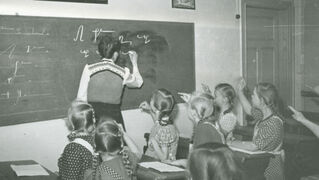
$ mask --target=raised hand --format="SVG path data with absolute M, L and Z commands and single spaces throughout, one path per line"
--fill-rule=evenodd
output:
M 186 93 L 178 92 L 178 96 L 179 94 L 181 98 L 182 99 L 186 102 L 189 102 L 191 95 L 192 94 Z
M 212 93 L 208 85 L 203 83 L 201 85 L 204 92 L 207 93 L 212 94 Z
M 143 110 L 144 111 L 149 111 L 151 109 L 149 103 L 146 101 L 142 102 L 139 106 L 139 108 Z
M 291 106 L 288 106 L 289 109 L 293 112 L 292 117 L 298 121 L 300 122 L 306 119 L 303 114 L 295 109 Z
M 246 86 L 246 82 L 244 78 L 240 78 L 238 85 L 238 89 L 239 91 L 243 91 L 243 90 Z
M 132 51 L 132 50 L 128 52 L 130 59 L 132 63 L 133 64 L 137 64 L 138 54 L 137 55 L 136 51 Z

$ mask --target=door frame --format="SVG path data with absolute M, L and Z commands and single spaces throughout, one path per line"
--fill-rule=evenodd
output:
M 292 25 L 293 23 L 294 18 L 293 4 L 292 2 L 273 0 L 241 0 L 240 6 L 241 16 L 240 29 L 241 33 L 240 34 L 241 44 L 240 48 L 241 56 L 241 66 L 242 70 L 241 73 L 244 78 L 247 79 L 247 56 L 246 51 L 247 47 L 246 36 L 247 38 L 246 31 L 246 15 L 247 7 L 262 8 L 268 9 L 267 8 L 278 10 L 286 10 L 288 14 L 288 25 Z M 290 63 L 291 61 L 291 70 L 288 77 L 291 79 L 291 90 L 292 90 L 290 99 L 292 104 L 290 105 L 295 105 L 295 87 L 294 89 L 295 83 L 295 70 L 294 49 L 293 50 L 294 44 L 294 39 L 293 34 L 294 30 L 293 26 L 289 26 L 288 30 L 289 35 L 288 44 L 288 59 Z

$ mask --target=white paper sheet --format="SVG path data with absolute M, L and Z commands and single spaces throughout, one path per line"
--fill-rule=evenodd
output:
M 252 151 L 241 149 L 237 147 L 234 147 L 230 145 L 229 144 L 229 148 L 233 150 L 233 151 L 237 151 L 249 154 L 263 154 L 268 152 L 262 151 Z
M 185 171 L 184 169 L 174 166 L 159 162 L 141 162 L 143 163 L 139 163 L 139 165 L 144 167 L 147 168 L 151 168 L 157 170 L 161 172 L 178 172 Z
M 34 176 L 49 175 L 47 171 L 40 165 L 38 164 L 34 164 L 30 165 L 10 165 L 10 166 L 17 175 L 18 176 Z

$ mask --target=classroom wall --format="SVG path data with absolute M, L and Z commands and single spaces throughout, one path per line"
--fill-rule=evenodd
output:
M 53 16 L 60 17 L 98 18 L 113 19 L 145 20 L 158 21 L 195 22 L 195 58 L 196 88 L 201 89 L 201 83 L 207 83 L 212 89 L 218 82 L 228 82 L 234 84 L 241 73 L 240 46 L 240 30 L 239 20 L 235 19 L 235 15 L 237 11 L 236 0 L 196 0 L 196 10 L 176 9 L 172 8 L 171 0 L 109 0 L 109 4 L 105 5 L 95 4 L 51 2 L 28 0 L 0 0 L 0 14 L 9 15 Z M 39 122 L 0 127 L 0 161 L 8 160 L 29 159 L 34 159 L 48 168 L 53 171 L 57 170 L 57 160 L 64 146 L 67 142 L 66 136 L 68 132 L 62 119 L 58 119 Z M 141 150 L 144 143 L 143 134 L 148 131 L 152 125 L 152 121 L 148 115 L 141 112 L 140 110 L 135 109 L 124 111 L 123 114 L 128 132 L 136 141 Z M 192 128 L 191 124 L 187 117 L 184 104 L 176 105 L 177 118 L 176 122 L 180 131 L 183 136 L 190 137 Z
M 319 0 L 305 0 L 304 4 L 304 17 L 303 15 L 304 21 L 304 59 L 304 85 L 314 87 L 319 85 L 319 78 L 318 80 L 319 74 L 319 53 L 318 49 L 319 43 L 318 29 L 319 23 Z M 319 112 L 319 103 L 318 98 L 314 98 L 304 97 L 304 110 L 312 112 Z M 308 88 L 304 88 L 305 90 L 309 90 Z

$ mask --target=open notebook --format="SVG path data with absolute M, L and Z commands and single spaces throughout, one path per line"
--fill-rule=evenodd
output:
M 180 172 L 185 171 L 184 169 L 174 166 L 159 162 L 142 162 L 138 164 L 141 166 L 147 168 L 151 168 L 161 172 Z
M 49 175 L 47 171 L 40 165 L 39 164 L 25 165 L 12 165 L 14 164 L 10 165 L 10 166 L 17 175 L 18 176 L 41 176 L 45 175 L 45 176 Z
M 268 152 L 265 151 L 251 151 L 242 149 L 237 147 L 232 147 L 234 146 L 229 145 L 229 148 L 233 150 L 233 151 L 237 151 L 249 154 L 263 154 Z

